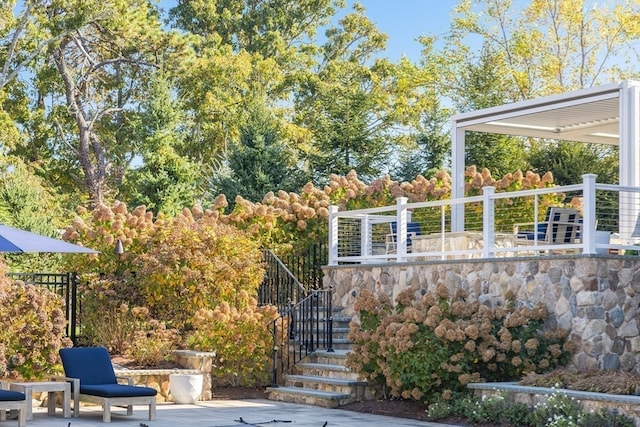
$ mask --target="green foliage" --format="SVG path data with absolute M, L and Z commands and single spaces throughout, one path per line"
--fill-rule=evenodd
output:
M 553 174 L 555 182 L 559 185 L 567 185 L 582 182 L 582 174 L 591 173 L 598 175 L 597 182 L 614 184 L 619 182 L 619 159 L 617 147 L 602 146 L 595 144 L 579 144 L 571 142 L 538 144 L 532 149 L 528 159 L 531 166 L 532 171 L 548 171 Z
M 502 64 L 497 54 L 489 49 L 483 48 L 477 63 L 469 64 L 462 69 L 458 91 L 455 95 L 460 113 L 498 106 L 509 102 L 512 89 L 509 80 L 505 79 L 500 68 Z M 525 142 L 523 138 L 504 135 L 470 132 L 465 135 L 465 164 L 487 169 L 497 176 L 501 176 L 512 171 L 526 169 L 526 157 Z M 540 170 L 539 174 L 543 174 L 549 170 Z
M 122 197 L 132 201 L 135 206 L 144 205 L 150 210 L 173 216 L 185 206 L 192 206 L 201 192 L 198 187 L 200 169 L 197 162 L 189 156 L 186 149 L 187 138 L 183 131 L 189 121 L 179 102 L 173 99 L 171 95 L 172 87 L 167 76 L 158 75 L 150 82 L 147 93 L 149 98 L 142 100 L 140 117 L 136 120 L 129 118 L 136 122 L 132 132 L 135 145 L 139 147 L 142 164 L 134 168 L 125 177 L 120 189 Z
M 62 214 L 62 210 L 57 200 L 52 194 L 44 181 L 36 174 L 36 170 L 25 165 L 19 158 L 5 157 L 0 160 L 0 222 L 8 225 L 56 238 L 60 237 L 58 231 Z M 60 255 L 48 254 L 25 254 L 9 255 L 5 257 L 11 271 L 55 271 L 61 268 Z
M 218 385 L 231 385 L 252 386 L 268 384 L 273 340 L 270 330 L 271 323 L 278 315 L 274 306 L 258 307 L 256 299 L 252 297 L 245 291 L 240 291 L 234 305 L 225 302 L 213 309 L 201 309 L 195 315 L 192 321 L 194 329 L 189 335 L 187 341 L 188 347 L 199 350 L 215 352 L 215 366 L 212 372 Z
M 63 299 L 44 288 L 27 285 L 19 281 L 14 282 L 6 277 L 3 265 L 0 283 L 0 377 L 15 379 L 40 379 L 59 372 L 58 349 L 72 345 L 65 332 L 66 322 Z
M 299 189 L 302 185 L 300 181 L 302 174 L 298 172 L 298 165 L 296 159 L 278 127 L 275 118 L 271 117 L 264 105 L 256 104 L 249 108 L 249 116 L 246 123 L 241 126 L 239 140 L 233 141 L 229 148 L 229 152 L 221 167 L 216 170 L 209 181 L 209 192 L 214 195 L 225 194 L 227 198 L 234 200 L 238 195 L 249 200 L 259 200 L 270 191 L 282 190 L 287 192 Z
M 466 292 L 459 290 L 451 296 L 444 285 L 439 285 L 434 293 L 428 292 L 418 301 L 410 291 L 403 292 L 399 297 L 393 310 L 379 310 L 379 307 L 389 307 L 388 299 L 383 296 L 376 298 L 369 292 L 363 292 L 356 301 L 355 308 L 364 322 L 351 329 L 350 337 L 354 344 L 354 351 L 348 355 L 347 364 L 396 397 L 430 400 L 439 396 L 463 391 L 469 382 L 516 379 L 526 372 L 545 371 L 568 361 L 572 343 L 563 341 L 566 334 L 563 330 L 542 332 L 546 312 L 542 306 L 531 309 L 524 307 L 515 307 L 514 301 L 508 299 L 503 307 L 490 308 L 477 302 L 466 302 Z
M 543 401 L 535 405 L 533 411 L 533 417 L 534 425 L 543 425 L 553 427 L 578 427 L 583 425 L 580 421 L 581 407 L 578 401 L 560 392 L 555 392 Z
M 125 280 L 121 277 L 104 276 L 98 280 L 94 280 L 80 286 L 79 293 L 82 297 L 82 332 L 88 344 L 106 346 L 111 353 L 125 355 L 143 366 L 155 366 L 168 355 L 181 341 L 177 330 L 166 328 L 165 323 L 150 317 L 149 311 L 146 307 L 131 305 L 142 301 L 135 288 L 135 284 L 130 280 Z
M 139 290 L 143 300 L 154 316 L 165 320 L 173 327 L 181 329 L 188 327 L 189 320 L 198 309 L 212 308 L 224 302 L 234 303 L 241 291 L 246 291 L 254 295 L 264 276 L 264 270 L 259 243 L 244 232 L 230 225 L 219 223 L 217 216 L 204 214 L 198 218 L 194 218 L 188 209 L 170 221 L 164 222 L 161 226 L 156 222 L 156 232 L 147 244 L 147 250 L 139 255 L 135 263 Z
M 604 408 L 591 412 L 583 410 L 579 402 L 558 391 L 549 396 L 531 408 L 523 403 L 515 403 L 510 393 L 497 392 L 492 395 L 484 395 L 481 399 L 471 395 L 466 395 L 460 398 L 438 401 L 428 406 L 427 413 L 430 419 L 436 420 L 450 416 L 459 416 L 474 424 L 525 427 L 551 426 L 560 427 L 607 427 L 612 426 L 631 427 L 635 424 L 632 418 L 615 414 Z

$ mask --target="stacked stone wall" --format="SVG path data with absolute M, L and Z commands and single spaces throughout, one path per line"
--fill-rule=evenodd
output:
M 550 313 L 547 326 L 551 328 L 559 327 L 570 331 L 570 338 L 577 344 L 572 364 L 581 371 L 596 369 L 640 372 L 640 257 L 605 255 L 557 255 L 536 257 L 482 260 L 457 260 L 433 262 L 370 264 L 325 267 L 324 287 L 333 286 L 333 305 L 342 307 L 345 316 L 357 316 L 352 307 L 358 294 L 367 289 L 377 294 L 384 293 L 393 299 L 406 288 L 419 294 L 434 290 L 439 283 L 446 285 L 452 295 L 457 288 L 465 289 L 472 299 L 491 306 L 503 304 L 506 291 L 510 290 L 515 294 L 519 303 L 533 306 L 541 301 Z

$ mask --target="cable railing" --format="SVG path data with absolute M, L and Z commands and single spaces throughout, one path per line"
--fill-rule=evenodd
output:
M 554 255 L 561 254 L 595 254 L 638 255 L 640 246 L 640 188 L 596 183 L 596 175 L 587 174 L 580 184 L 511 192 L 496 192 L 494 187 L 484 187 L 482 195 L 464 198 L 409 203 L 407 198 L 398 198 L 396 204 L 391 206 L 345 211 L 339 211 L 337 206 L 330 206 L 329 229 L 329 265 L 357 263 L 374 263 Z

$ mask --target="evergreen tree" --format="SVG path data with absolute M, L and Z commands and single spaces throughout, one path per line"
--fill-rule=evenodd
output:
M 241 127 L 239 139 L 230 145 L 227 156 L 215 170 L 209 181 L 209 194 L 212 199 L 220 194 L 224 194 L 232 205 L 237 195 L 251 201 L 261 201 L 264 195 L 270 191 L 297 191 L 304 183 L 304 175 L 297 169 L 296 160 L 282 136 L 277 123 L 267 109 L 261 104 L 255 103 L 248 113 L 249 119 L 247 123 Z

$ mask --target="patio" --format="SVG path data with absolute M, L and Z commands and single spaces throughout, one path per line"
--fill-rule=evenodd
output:
M 275 427 L 291 425 L 306 427 L 351 427 L 356 425 L 383 426 L 393 425 L 403 427 L 446 427 L 445 425 L 348 411 L 339 409 L 328 409 L 316 406 L 261 400 L 216 400 L 199 402 L 193 405 L 161 404 L 157 405 L 157 420 L 147 421 L 145 408 L 136 407 L 132 416 L 118 416 L 125 411 L 114 410 L 112 422 L 108 424 L 102 424 L 102 413 L 99 407 L 82 407 L 82 415 L 78 418 L 65 419 L 59 414 L 55 417 L 47 417 L 46 408 L 34 408 L 34 419 L 27 422 L 27 426 L 42 427 L 68 427 L 93 427 L 107 425 L 165 427 L 238 427 L 256 425 L 271 425 Z M 16 420 L 8 420 L 1 424 L 8 426 L 18 425 Z

